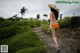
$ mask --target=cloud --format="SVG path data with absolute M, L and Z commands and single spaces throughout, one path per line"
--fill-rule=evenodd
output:
M 7 17 L 14 16 L 12 15 L 18 14 L 18 16 L 20 16 L 20 12 L 19 14 L 21 8 L 24 6 L 25 7 L 29 10 L 27 11 L 26 12 L 24 16 L 25 17 L 34 17 L 32 16 L 36 17 L 37 14 L 42 14 L 40 15 L 45 14 L 49 14 L 50 11 L 48 7 L 48 4 L 53 3 L 55 3 L 56 0 L 0 0 L 0 16 Z M 57 4 L 58 8 L 60 9 L 63 14 L 64 16 L 65 14 L 65 16 L 69 14 L 69 15 L 73 13 L 71 12 L 76 12 L 76 14 L 79 14 L 80 8 L 80 3 L 79 5 L 75 4 L 76 5 L 71 4 L 73 5 L 69 4 Z
M 74 13 L 78 16 L 80 16 L 79 13 L 80 15 L 80 5 L 65 5 L 67 6 L 63 7 L 63 15 L 66 16 L 73 16 L 73 12 Z

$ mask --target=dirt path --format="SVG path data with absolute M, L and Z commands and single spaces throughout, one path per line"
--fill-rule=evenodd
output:
M 41 28 L 37 27 L 38 28 L 33 28 L 33 31 L 37 33 L 39 36 L 40 40 L 44 42 L 46 48 L 47 46 L 48 50 L 47 53 L 57 53 L 55 50 L 55 45 L 53 41 L 52 42 L 52 37 L 47 35 L 48 34 L 45 34 L 44 30 L 43 32 Z M 60 40 L 62 39 L 59 39 L 60 48 L 60 52 L 58 53 L 72 53 L 70 48 L 65 44 Z

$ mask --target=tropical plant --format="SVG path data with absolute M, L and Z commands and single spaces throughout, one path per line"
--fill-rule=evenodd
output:
M 22 19 L 25 12 L 27 9 L 24 7 L 22 7 L 21 12 L 20 11 L 21 15 Z
M 2 21 L 6 20 L 2 17 L 0 17 L 0 22 L 4 22 Z
M 38 14 L 37 17 L 38 20 L 40 18 L 40 14 Z

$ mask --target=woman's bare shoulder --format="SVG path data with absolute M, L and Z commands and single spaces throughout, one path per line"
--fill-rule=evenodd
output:
M 53 12 L 51 12 L 50 15 L 52 18 L 55 18 L 55 16 Z
M 53 13 L 54 12 L 49 13 L 52 15 Z

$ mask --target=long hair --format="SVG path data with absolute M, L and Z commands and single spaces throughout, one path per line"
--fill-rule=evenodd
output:
M 59 12 L 52 8 L 50 8 L 51 12 L 53 12 L 56 18 L 56 20 L 58 20 L 59 14 Z

